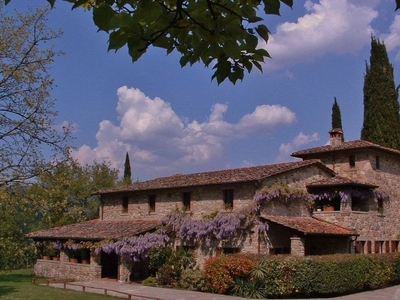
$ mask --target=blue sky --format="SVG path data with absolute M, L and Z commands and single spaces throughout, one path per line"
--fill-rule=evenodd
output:
M 116 53 L 107 51 L 107 34 L 97 31 L 90 12 L 71 10 L 70 4 L 58 0 L 47 24 L 55 29 L 62 28 L 63 36 L 54 45 L 67 54 L 57 58 L 50 70 L 56 85 L 52 92 L 59 113 L 57 123 L 74 123 L 74 157 L 84 164 L 104 160 L 122 171 L 126 151 L 130 157 L 133 179 L 143 180 L 180 173 L 188 173 L 273 163 L 294 160 L 290 155 L 293 151 L 325 144 L 328 140 L 333 102 L 335 96 L 341 109 L 343 126 L 346 140 L 359 139 L 363 120 L 363 83 L 366 63 L 369 59 L 371 34 L 385 41 L 395 72 L 395 82 L 399 85 L 400 12 L 394 12 L 395 0 L 332 0 L 294 1 L 294 10 L 284 7 L 280 16 L 265 16 L 265 22 L 272 34 L 267 46 L 260 43 L 273 57 L 263 65 L 264 73 L 255 70 L 235 85 L 225 82 L 218 86 L 211 78 L 213 70 L 198 64 L 191 67 L 180 68 L 178 55 L 167 55 L 163 49 L 151 49 L 139 61 L 132 63 L 125 47 Z M 46 0 L 13 0 L 6 10 L 28 5 L 45 6 Z

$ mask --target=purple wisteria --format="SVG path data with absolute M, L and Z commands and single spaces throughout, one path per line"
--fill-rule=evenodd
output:
M 246 229 L 253 224 L 251 216 L 241 213 L 233 213 L 219 214 L 212 218 L 208 218 L 200 220 L 194 219 L 189 215 L 177 212 L 162 219 L 163 230 L 168 234 L 184 241 L 188 241 L 194 243 L 204 243 L 208 246 L 210 246 L 212 240 L 217 240 L 219 241 L 231 238 L 239 235 Z
M 149 250 L 153 247 L 164 247 L 170 242 L 170 238 L 166 235 L 155 233 L 145 233 L 147 234 L 136 236 L 130 237 L 126 237 L 119 241 L 103 244 L 94 250 L 97 255 L 101 252 L 101 250 L 107 253 L 115 252 L 117 254 L 133 260 L 134 261 L 140 261 L 148 258 L 148 254 Z
M 262 188 L 261 190 L 257 191 L 253 199 L 256 202 L 256 206 L 254 207 L 254 211 L 257 212 L 259 211 L 262 204 L 267 203 L 274 200 L 278 200 L 284 203 L 288 203 L 296 201 L 301 201 L 305 203 L 305 204 L 309 206 L 313 205 L 314 201 L 314 196 L 310 194 L 306 191 L 302 189 L 298 188 L 292 188 L 286 184 L 280 183 L 276 183 L 268 187 Z

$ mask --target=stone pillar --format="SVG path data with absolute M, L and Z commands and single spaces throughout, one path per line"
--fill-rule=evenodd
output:
M 60 262 L 69 262 L 69 258 L 67 254 L 64 250 L 60 250 Z
M 305 256 L 305 239 L 303 238 L 297 237 L 295 236 L 290 238 L 291 242 L 291 255 L 298 256 Z
M 90 252 L 90 272 L 91 278 L 96 279 L 100 279 L 102 274 L 101 258 L 101 254 L 96 255 L 94 249 L 91 249 Z
M 118 280 L 121 283 L 129 283 L 130 281 L 130 276 L 133 263 L 130 258 L 126 258 L 123 256 L 121 256 L 119 265 Z

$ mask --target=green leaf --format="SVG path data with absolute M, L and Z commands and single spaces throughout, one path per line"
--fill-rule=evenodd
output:
M 268 42 L 270 30 L 269 32 L 268 28 L 264 25 L 262 24 L 256 27 L 256 31 L 260 36 L 260 37 L 264 39 L 265 42 Z
M 116 51 L 122 47 L 127 43 L 127 39 L 128 39 L 127 35 L 125 34 L 120 30 L 114 32 L 112 32 L 109 37 L 109 46 L 108 50 L 115 49 Z
M 81 6 L 82 5 L 87 3 L 89 1 L 87 0 L 79 0 L 75 2 L 74 3 L 74 4 L 72 8 L 73 9 L 74 9 Z M 54 5 L 55 0 L 48 0 L 48 2 L 52 1 Z
M 110 22 L 111 20 L 116 14 L 112 8 L 108 5 L 106 4 L 102 4 L 97 7 L 93 9 L 93 17 L 94 23 L 98 26 L 99 30 L 103 30 L 107 32 L 111 29 L 110 26 Z
M 264 6 L 264 10 L 266 14 L 273 14 L 281 16 L 280 15 L 280 1 L 278 0 L 263 0 Z
M 396 10 L 400 9 L 400 0 L 396 0 L 396 6 L 395 10 Z

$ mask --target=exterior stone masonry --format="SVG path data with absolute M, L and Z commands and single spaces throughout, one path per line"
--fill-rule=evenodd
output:
M 72 236 L 77 240 L 90 240 L 90 236 L 83 233 L 85 228 L 93 229 L 97 232 L 87 233 L 93 235 L 93 240 L 100 240 L 102 233 L 106 239 L 119 228 L 125 237 L 152 231 L 162 218 L 176 211 L 184 212 L 197 219 L 201 219 L 212 214 L 238 212 L 250 208 L 254 203 L 253 198 L 257 191 L 277 183 L 312 193 L 311 187 L 322 190 L 354 188 L 371 189 L 376 187 L 388 194 L 390 199 L 379 210 L 376 199 L 360 200 L 356 198 L 338 202 L 335 211 L 328 211 L 316 205 L 310 206 L 300 200 L 287 203 L 275 200 L 263 204 L 258 217 L 260 222 L 264 222 L 269 228 L 266 232 L 258 230 L 256 226 L 250 228 L 240 236 L 224 241 L 214 241 L 209 247 L 189 245 L 177 239 L 173 247 L 186 247 L 192 251 L 197 259 L 198 266 L 202 266 L 207 258 L 224 253 L 253 253 L 265 255 L 288 254 L 300 256 L 339 253 L 379 253 L 399 251 L 400 205 L 400 151 L 386 148 L 364 141 L 342 142 L 340 135 L 333 137 L 332 146 L 324 146 L 296 152 L 293 156 L 300 157 L 301 161 L 270 165 L 165 177 L 105 191 L 98 191 L 101 199 L 100 219 L 94 222 L 89 221 L 78 226 L 69 225 L 59 228 L 29 234 L 36 240 L 47 239 L 56 240 Z M 77 280 L 90 280 L 106 276 L 105 271 L 114 268 L 118 282 L 129 282 L 133 278 L 147 276 L 146 261 L 135 264 L 125 258 L 91 254 L 90 265 L 70 263 L 66 255 L 63 251 L 59 262 L 53 261 L 38 260 L 35 266 L 35 274 L 57 278 L 67 278 L 72 277 Z M 224 201 L 225 190 L 233 191 L 233 206 L 227 205 Z M 127 223 L 136 223 L 128 228 Z M 108 230 L 102 230 L 102 223 Z

